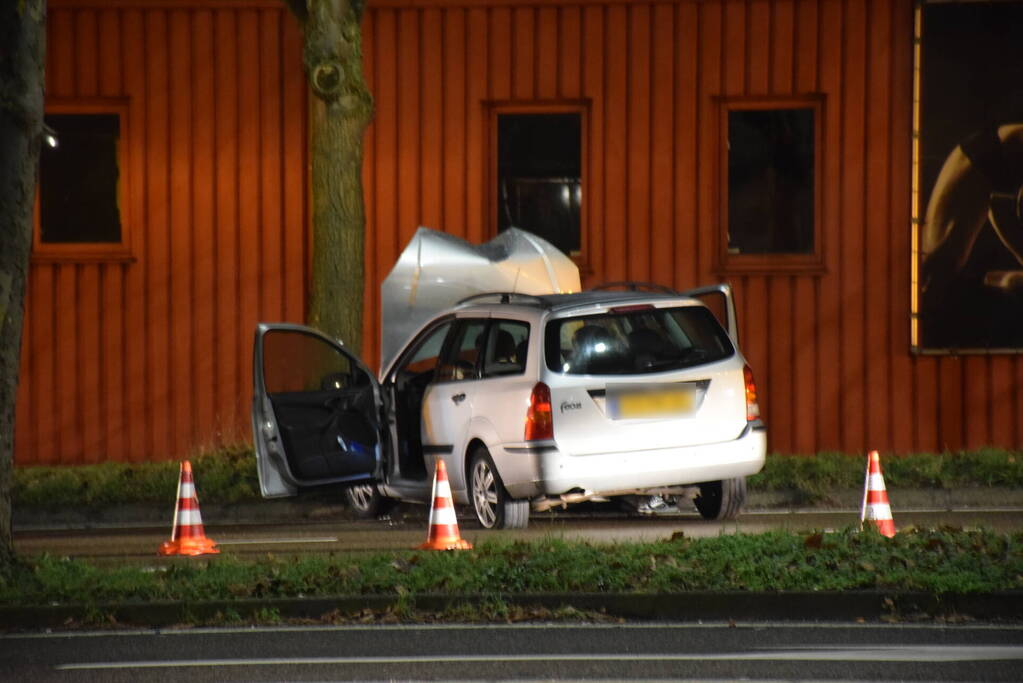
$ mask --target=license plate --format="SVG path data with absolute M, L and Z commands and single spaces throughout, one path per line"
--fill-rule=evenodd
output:
M 695 393 L 692 388 L 684 387 L 663 388 L 635 390 L 609 391 L 608 398 L 609 413 L 612 419 L 636 419 L 681 416 L 692 412 L 695 404 Z

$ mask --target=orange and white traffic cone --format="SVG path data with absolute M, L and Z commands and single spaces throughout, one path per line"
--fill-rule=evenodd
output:
M 195 555 L 219 553 L 215 542 L 205 536 L 190 463 L 185 460 L 181 465 L 178 489 L 178 497 L 175 509 L 171 540 L 163 543 L 158 551 L 160 555 Z
M 879 453 L 871 450 L 868 457 L 863 504 L 861 511 L 861 529 L 864 522 L 870 521 L 875 523 L 880 534 L 890 538 L 896 534 L 895 526 L 880 464 Z
M 423 550 L 457 550 L 472 549 L 472 545 L 460 537 L 454 506 L 444 460 L 439 457 L 436 462 L 436 467 L 430 516 L 428 538 L 426 542 L 418 547 Z

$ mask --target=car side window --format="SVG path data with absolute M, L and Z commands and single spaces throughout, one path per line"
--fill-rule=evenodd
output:
M 446 337 L 451 328 L 451 323 L 447 322 L 427 333 L 412 355 L 402 366 L 399 374 L 405 378 L 416 377 L 429 373 L 433 373 L 437 368 Z
M 263 337 L 263 375 L 266 392 L 270 395 L 285 393 L 336 391 L 370 386 L 371 380 L 366 374 L 352 363 L 350 359 L 319 338 L 310 334 L 288 330 L 271 330 Z
M 487 340 L 483 377 L 491 377 L 507 375 L 522 374 L 525 369 L 530 327 L 526 322 L 506 320 L 495 320 L 492 324 Z
M 457 381 L 476 378 L 478 361 L 484 344 L 487 320 L 483 319 L 477 320 L 462 320 L 446 355 L 438 370 L 435 381 Z

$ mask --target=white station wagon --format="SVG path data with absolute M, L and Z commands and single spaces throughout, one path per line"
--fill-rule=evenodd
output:
M 745 477 L 762 469 L 766 450 L 766 429 L 760 418 L 752 373 L 736 344 L 734 304 L 727 284 L 681 293 L 628 286 L 631 290 L 600 289 L 570 294 L 531 295 L 495 292 L 472 295 L 427 320 L 376 376 L 341 344 L 313 329 L 291 324 L 259 324 L 255 338 L 253 423 L 259 474 L 264 497 L 294 495 L 304 487 L 343 483 L 349 504 L 364 516 L 377 515 L 394 499 L 430 503 L 435 458 L 444 458 L 455 503 L 469 504 L 483 528 L 525 528 L 531 512 L 588 500 L 656 495 L 677 500 L 690 499 L 707 520 L 737 516 L 746 496 Z M 725 328 L 698 297 L 722 296 Z

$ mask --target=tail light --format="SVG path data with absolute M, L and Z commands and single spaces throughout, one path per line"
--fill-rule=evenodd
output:
M 761 413 L 757 398 L 757 392 L 752 370 L 747 364 L 743 369 L 745 388 L 745 394 L 747 421 L 752 422 L 761 419 Z
M 553 423 L 550 388 L 542 382 L 538 382 L 532 390 L 526 415 L 524 437 L 525 441 L 553 439 Z

